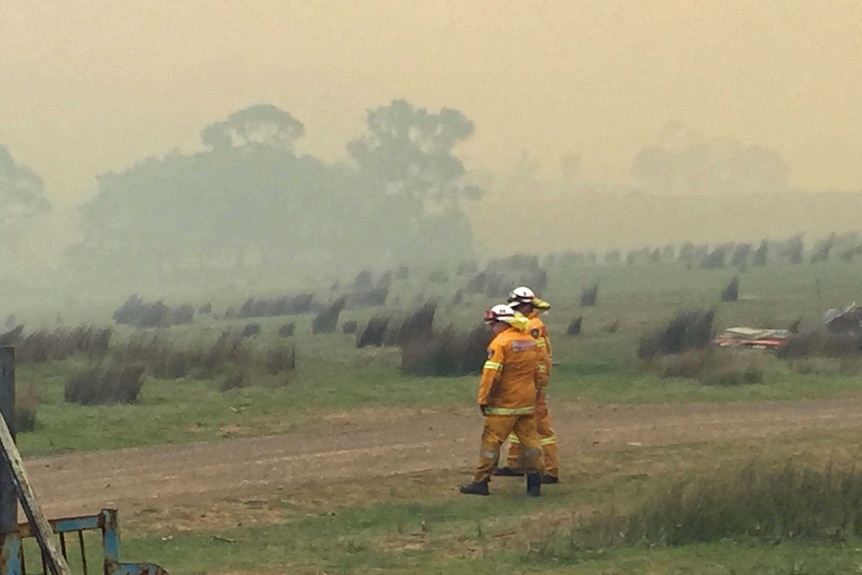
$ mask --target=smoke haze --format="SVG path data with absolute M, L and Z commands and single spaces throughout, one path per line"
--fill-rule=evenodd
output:
M 215 2 L 200 0 L 129 3 L 106 0 L 69 0 L 61 3 L 0 1 L 0 139 L 18 165 L 40 175 L 52 212 L 32 221 L 27 240 L 34 256 L 50 261 L 82 238 L 78 207 L 96 195 L 98 175 L 124 172 L 147 157 L 200 152 L 200 130 L 251 104 L 268 103 L 288 112 L 306 127 L 296 151 L 332 162 L 350 160 L 346 145 L 362 135 L 367 111 L 400 98 L 426 109 L 456 108 L 474 123 L 476 132 L 456 149 L 471 179 L 485 188 L 485 199 L 467 206 L 480 252 L 509 249 L 494 242 L 494 226 L 486 214 L 507 207 L 524 191 L 554 207 L 555 220 L 564 231 L 596 219 L 585 215 L 616 210 L 587 204 L 583 198 L 629 187 L 672 186 L 684 196 L 708 181 L 740 191 L 858 191 L 862 186 L 862 140 L 857 133 L 862 121 L 862 3 L 843 1 L 809 2 L 569 1 L 516 3 L 416 1 Z M 663 236 L 628 217 L 589 239 L 564 233 L 530 245 L 549 250 L 689 239 Z M 800 231 L 842 231 L 853 223 L 829 220 L 840 199 L 822 210 L 793 209 L 772 214 L 771 234 Z M 685 221 L 685 202 L 636 209 Z M 641 171 L 633 167 L 649 147 L 655 152 Z M 740 227 L 737 213 L 722 207 L 718 212 Z M 710 172 L 689 169 L 705 156 Z M 561 221 L 567 209 L 587 220 Z M 761 223 L 753 216 L 746 230 Z

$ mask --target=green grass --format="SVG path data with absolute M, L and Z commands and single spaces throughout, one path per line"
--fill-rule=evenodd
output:
M 710 465 L 735 465 L 740 453 L 762 448 L 764 479 L 772 468 L 793 461 L 805 466 L 819 465 L 824 458 L 834 458 L 834 465 L 849 469 L 862 442 L 858 430 L 799 434 L 786 438 L 685 445 L 588 455 L 575 465 L 585 473 L 568 474 L 573 480 L 545 488 L 542 499 L 524 497 L 522 480 L 496 480 L 489 498 L 459 496 L 453 491 L 457 474 L 441 478 L 429 473 L 383 479 L 364 504 L 351 503 L 340 491 L 361 490 L 361 486 L 335 485 L 326 499 L 310 485 L 267 502 L 249 501 L 243 518 L 250 525 L 256 515 L 276 517 L 271 524 L 244 527 L 202 528 L 191 532 L 174 527 L 168 517 L 158 531 L 147 530 L 146 524 L 132 525 L 132 536 L 124 537 L 124 557 L 156 559 L 174 573 L 318 573 L 498 573 L 502 572 L 607 574 L 652 573 L 822 574 L 855 572 L 862 563 L 862 539 L 851 536 L 759 541 L 749 535 L 670 547 L 643 544 L 588 546 L 579 542 L 576 526 L 595 509 L 635 509 L 665 486 L 703 476 Z M 716 494 L 713 504 L 734 498 L 736 490 Z M 847 450 L 831 450 L 823 445 L 843 445 Z M 766 500 L 771 487 L 760 482 Z
M 746 401 L 826 397 L 860 393 L 858 376 L 834 368 L 804 373 L 789 368 L 788 362 L 766 361 L 763 384 L 706 387 L 691 379 L 663 379 L 643 367 L 634 354 L 640 337 L 662 326 L 680 310 L 716 308 L 715 329 L 740 324 L 783 327 L 800 318 L 815 322 L 826 308 L 840 306 L 857 296 L 858 274 L 855 265 L 835 262 L 815 265 L 770 265 L 740 274 L 741 294 L 751 299 L 731 304 L 719 303 L 720 291 L 736 270 L 690 270 L 680 263 L 560 266 L 549 270 L 549 286 L 545 296 L 554 306 L 545 319 L 552 337 L 556 365 L 550 391 L 556 401 L 579 400 L 602 404 L 704 401 Z M 284 384 L 253 370 L 245 377 L 251 387 L 220 393 L 217 380 L 147 380 L 137 404 L 87 408 L 63 403 L 62 388 L 68 373 L 86 363 L 82 358 L 40 365 L 19 365 L 17 371 L 19 386 L 34 387 L 42 398 L 36 432 L 20 435 L 22 452 L 29 456 L 53 451 L 107 449 L 130 446 L 221 439 L 224 427 L 241 425 L 247 435 L 285 432 L 316 414 L 355 408 L 471 405 L 477 378 L 411 378 L 400 374 L 400 354 L 396 348 L 355 349 L 355 337 L 339 333 L 311 336 L 311 314 L 297 317 L 226 321 L 207 317 L 164 331 L 179 346 L 193 346 L 213 340 L 226 328 L 240 329 L 251 320 L 262 325 L 262 332 L 250 345 L 262 350 L 277 345 L 296 344 L 297 369 Z M 442 297 L 435 322 L 440 328 L 451 323 L 465 331 L 476 324 L 490 301 L 482 295 L 467 296 L 463 304 L 453 307 L 444 303 L 466 278 L 455 278 L 448 284 L 424 284 L 417 277 L 394 289 L 403 303 L 385 311 L 401 318 L 413 309 L 414 302 Z M 582 287 L 599 283 L 598 306 L 583 308 L 578 304 Z M 354 320 L 361 325 L 383 309 L 347 309 L 342 313 L 341 321 Z M 584 330 L 579 337 L 567 337 L 564 330 L 573 316 L 584 315 Z M 295 338 L 277 338 L 278 327 L 289 321 L 296 321 Z M 113 339 L 116 345 L 134 331 L 119 326 Z M 602 328 L 617 321 L 620 328 L 611 334 Z
M 453 486 L 465 477 L 424 475 L 413 479 L 407 494 L 389 478 L 377 485 L 341 486 L 345 489 L 377 491 L 364 505 L 340 502 L 337 491 L 316 496 L 317 505 L 296 502 L 317 488 L 303 485 L 294 493 L 280 493 L 270 505 L 276 518 L 254 525 L 254 509 L 247 510 L 243 527 L 226 522 L 219 529 L 196 524 L 188 528 L 149 527 L 143 511 L 128 526 L 123 544 L 124 559 L 156 561 L 175 573 L 245 572 L 250 573 L 558 573 L 611 574 L 650 573 L 818 575 L 857 572 L 862 564 L 862 541 L 796 541 L 766 546 L 753 541 L 723 541 L 670 548 L 636 546 L 589 550 L 571 543 L 571 527 L 585 514 L 610 502 L 632 509 L 657 482 L 671 480 L 716 463 L 763 452 L 824 466 L 831 456 L 851 466 L 862 443 L 853 430 L 790 435 L 773 439 L 580 454 L 564 471 L 574 481 L 547 488 L 541 501 L 527 501 L 519 483 L 494 482 L 491 499 L 458 497 Z M 554 305 L 547 317 L 556 361 L 550 392 L 554 402 L 579 401 L 597 404 L 692 402 L 738 402 L 836 397 L 860 394 L 859 371 L 845 370 L 833 360 L 816 360 L 793 370 L 790 363 L 767 357 L 763 364 L 763 383 L 707 387 L 690 378 L 665 378 L 641 364 L 635 353 L 640 338 L 658 329 L 682 309 L 716 309 L 715 329 L 739 325 L 782 328 L 799 319 L 814 323 L 829 307 L 840 307 L 858 297 L 858 265 L 834 262 L 826 264 L 704 271 L 679 264 L 572 265 L 549 268 L 549 287 L 542 295 Z M 398 349 L 355 349 L 355 338 L 341 333 L 311 336 L 311 316 L 227 321 L 208 317 L 164 331 L 177 345 L 190 346 L 215 339 L 225 328 L 260 322 L 263 331 L 251 344 L 259 351 L 284 342 L 296 344 L 297 370 L 277 382 L 252 366 L 247 373 L 249 387 L 219 392 L 219 380 L 147 380 L 136 404 L 86 407 L 62 402 L 66 376 L 87 363 L 82 357 L 45 364 L 16 366 L 18 388 L 33 387 L 39 395 L 36 432 L 18 434 L 25 458 L 40 454 L 186 442 L 288 432 L 327 413 L 366 409 L 414 407 L 472 407 L 478 378 L 420 378 L 401 375 Z M 345 309 L 339 321 L 356 320 L 361 328 L 371 316 L 386 311 L 401 317 L 429 298 L 440 297 L 436 325 L 471 329 L 492 301 L 481 295 L 468 295 L 460 306 L 446 304 L 459 286 L 453 274 L 449 284 L 427 284 L 419 275 L 393 289 L 390 309 Z M 268 295 L 236 291 L 236 297 L 188 299 L 194 306 L 211 299 L 220 315 L 229 304 L 238 307 L 246 297 Z M 739 275 L 741 302 L 719 303 L 720 292 L 734 275 Z M 598 306 L 581 308 L 578 299 L 583 288 L 598 283 Z M 571 318 L 583 315 L 583 333 L 576 338 L 564 335 Z M 120 299 L 90 316 L 95 323 L 106 323 Z M 295 320 L 296 336 L 285 340 L 276 336 L 279 326 Z M 57 311 L 40 309 L 39 313 L 51 322 Z M 133 331 L 117 328 L 116 343 Z

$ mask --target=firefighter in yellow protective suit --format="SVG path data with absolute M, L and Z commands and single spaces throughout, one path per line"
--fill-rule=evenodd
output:
M 498 464 L 500 447 L 510 433 L 514 434 L 522 445 L 528 496 L 539 496 L 541 488 L 541 447 L 534 417 L 537 389 L 544 384 L 540 352 L 535 338 L 526 331 L 527 318 L 517 313 L 508 305 L 496 305 L 485 312 L 485 321 L 491 328 L 494 335 L 488 347 L 488 356 L 483 368 L 477 399 L 484 421 L 479 460 L 472 482 L 461 486 L 460 492 L 466 494 L 489 495 L 488 484 Z
M 545 350 L 547 376 L 550 377 L 552 358 L 552 351 L 546 326 L 539 317 L 540 313 L 550 308 L 550 304 L 538 298 L 530 288 L 518 287 L 509 294 L 506 302 L 515 310 L 529 318 L 528 330 L 537 341 L 539 346 Z M 544 474 L 541 482 L 550 484 L 559 482 L 559 462 L 556 436 L 552 426 L 544 387 L 538 394 L 535 414 L 537 429 L 539 433 L 543 452 Z M 506 465 L 496 470 L 495 475 L 502 476 L 520 476 L 524 474 L 521 462 L 521 446 L 516 435 L 509 435 L 510 444 Z

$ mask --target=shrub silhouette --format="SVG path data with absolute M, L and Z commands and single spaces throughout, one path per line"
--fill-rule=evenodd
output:
M 830 253 L 836 242 L 836 234 L 832 233 L 828 238 L 820 243 L 815 249 L 814 253 L 811 255 L 810 262 L 815 263 L 828 261 Z
M 717 269 L 724 268 L 726 264 L 726 259 L 729 248 L 729 243 L 715 248 L 701 262 L 699 267 L 703 269 Z
M 293 371 L 296 367 L 296 354 L 294 346 L 288 347 L 280 346 L 268 351 L 265 360 L 265 368 L 267 372 L 272 375 L 276 375 L 284 371 Z
M 436 302 L 429 301 L 417 309 L 403 322 L 398 331 L 397 343 L 400 347 L 413 342 L 422 342 L 430 339 L 433 335 L 432 327 L 436 309 Z
M 260 299 L 250 298 L 245 301 L 240 308 L 238 315 L 243 318 L 266 317 L 297 315 L 310 312 L 314 305 L 314 298 L 312 293 L 304 293 L 292 296 L 283 296 L 273 299 Z
M 767 240 L 762 240 L 752 259 L 752 266 L 762 266 L 766 265 L 768 257 L 769 247 Z
M 333 333 L 337 325 L 339 316 L 346 303 L 346 296 L 340 296 L 325 309 L 318 314 L 314 319 L 312 325 L 312 334 Z
M 350 300 L 353 305 L 361 307 L 362 306 L 384 306 L 389 293 L 389 287 L 375 287 L 356 292 L 350 295 Z
M 373 286 L 373 278 L 371 270 L 364 269 L 358 273 L 354 280 L 352 287 L 353 291 L 363 291 L 371 289 Z
M 582 293 L 580 297 L 580 302 L 582 306 L 595 306 L 597 300 L 598 284 L 593 284 L 593 285 L 585 289 Z
M 18 325 L 6 332 L 0 335 L 0 345 L 5 346 L 15 345 L 20 341 L 24 328 L 24 324 L 18 324 Z
M 130 403 L 135 401 L 143 385 L 143 377 L 145 370 L 144 365 L 128 365 L 106 368 L 94 367 L 72 376 L 66 381 L 64 392 L 64 401 L 71 403 L 77 403 L 83 405 L 92 405 L 116 403 L 123 402 Z
M 746 243 L 743 243 L 736 246 L 731 256 L 730 265 L 737 268 L 742 269 L 746 268 L 753 249 L 751 245 Z
M 37 421 L 37 408 L 40 401 L 40 397 L 33 386 L 24 389 L 24 391 L 16 396 L 15 415 L 15 432 L 20 433 L 29 432 L 35 429 Z
M 356 320 L 345 321 L 342 325 L 342 329 L 343 333 L 348 335 L 356 333 L 358 325 Z
M 245 325 L 241 333 L 241 337 L 252 337 L 260 334 L 261 330 L 261 325 L 258 323 L 253 323 Z
M 111 315 L 118 324 L 125 324 L 140 328 L 167 327 L 171 325 L 191 323 L 194 311 L 191 305 L 186 304 L 175 309 L 172 309 L 160 301 L 151 303 L 146 302 L 134 293 Z
M 641 339 L 637 351 L 638 357 L 643 360 L 648 360 L 661 355 L 678 354 L 690 349 L 697 349 L 706 347 L 712 341 L 712 324 L 714 317 L 714 311 L 691 310 L 678 313 L 668 324 L 665 328 L 659 330 L 652 334 Z
M 390 322 L 390 316 L 376 316 L 371 318 L 365 327 L 358 335 L 356 346 L 358 348 L 362 348 L 370 346 L 379 347 L 384 344 L 384 337 Z
M 721 302 L 734 302 L 738 301 L 739 277 L 734 277 L 723 290 L 721 296 Z
M 23 363 L 37 363 L 49 361 L 60 361 L 77 354 L 85 354 L 92 360 L 102 359 L 107 353 L 113 332 L 112 328 L 100 328 L 92 326 L 83 325 L 72 329 L 60 328 L 53 330 L 41 329 L 23 338 L 17 328 L 12 332 L 17 332 L 12 343 L 16 345 L 16 359 Z
M 486 326 L 481 325 L 466 333 L 459 333 L 451 325 L 441 332 L 431 334 L 427 339 L 421 340 L 416 339 L 408 341 L 400 346 L 402 355 L 402 372 L 409 375 L 443 377 L 450 377 L 481 373 L 482 367 L 487 357 L 487 346 L 491 337 Z
M 858 356 L 862 350 L 862 333 L 849 331 L 841 332 L 832 332 L 825 329 L 814 329 L 791 335 L 786 344 L 777 350 L 777 357 L 786 359 L 814 356 L 831 357 Z

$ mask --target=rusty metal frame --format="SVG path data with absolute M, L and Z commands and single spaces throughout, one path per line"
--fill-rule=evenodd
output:
M 84 547 L 83 532 L 90 530 L 98 530 L 102 532 L 103 564 L 103 575 L 167 575 L 166 571 L 158 565 L 150 563 L 124 563 L 120 561 L 119 550 L 119 527 L 117 510 L 112 508 L 106 508 L 101 510 L 99 514 L 55 519 L 48 521 L 54 533 L 58 534 L 64 559 L 66 555 L 66 534 L 75 533 L 80 546 L 84 575 L 88 575 L 88 569 Z M 18 535 L 21 540 L 35 535 L 29 523 L 21 523 L 18 529 Z

